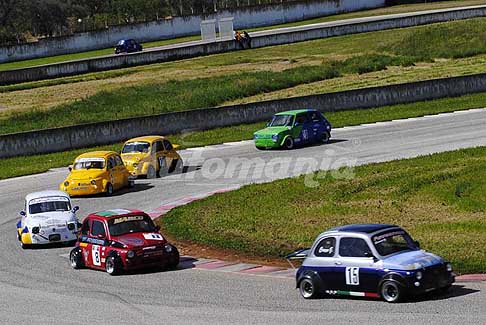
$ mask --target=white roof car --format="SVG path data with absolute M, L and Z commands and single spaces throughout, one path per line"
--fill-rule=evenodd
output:
M 33 245 L 66 242 L 75 242 L 77 239 L 79 223 L 75 213 L 80 207 L 72 207 L 70 197 L 66 192 L 54 190 L 30 193 L 25 197 L 24 210 L 20 211 L 21 218 L 17 224 L 17 235 L 22 247 L 25 248 Z

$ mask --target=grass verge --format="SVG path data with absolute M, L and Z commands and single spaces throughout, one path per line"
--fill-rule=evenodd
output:
M 448 8 L 462 6 L 469 6 L 473 5 L 484 4 L 484 1 L 478 0 L 468 0 L 464 1 L 448 1 L 433 3 L 414 4 L 404 5 L 368 10 L 324 17 L 306 20 L 292 23 L 261 27 L 260 28 L 248 29 L 248 32 L 296 26 L 326 22 L 344 19 L 359 18 L 364 17 L 417 11 Z M 56 63 L 67 61 L 92 58 L 98 56 L 113 54 L 113 48 L 104 49 L 56 56 L 51 57 L 19 61 L 0 64 L 0 71 L 30 67 L 40 65 Z M 148 48 L 185 42 L 190 41 L 199 40 L 201 36 L 190 36 L 178 38 L 143 43 L 144 48 Z
M 486 223 L 484 216 L 486 209 L 486 178 L 482 172 L 486 167 L 486 147 L 479 147 L 404 160 L 354 167 L 352 178 L 338 179 L 325 171 L 313 177 L 320 180 L 320 186 L 313 188 L 305 186 L 305 176 L 280 180 L 270 183 L 246 186 L 236 191 L 210 197 L 173 210 L 160 220 L 165 230 L 177 239 L 199 243 L 269 258 L 279 257 L 299 247 L 309 247 L 317 235 L 327 229 L 340 225 L 355 223 L 389 223 L 402 225 L 421 243 L 423 248 L 438 254 L 451 261 L 458 273 L 480 273 L 486 271 Z
M 411 117 L 417 117 L 427 115 L 486 106 L 486 93 L 481 93 L 470 95 L 415 103 L 381 107 L 370 109 L 325 113 L 326 117 L 330 120 L 334 128 L 353 125 Z M 122 143 L 112 145 L 81 149 L 57 153 L 0 159 L 0 179 L 8 178 L 44 172 L 52 168 L 66 166 L 72 163 L 75 157 L 83 152 L 95 150 L 109 150 L 120 151 Z M 181 149 L 222 143 L 227 142 L 251 139 L 255 131 L 264 127 L 265 122 L 241 125 L 169 136 L 173 143 L 181 144 Z

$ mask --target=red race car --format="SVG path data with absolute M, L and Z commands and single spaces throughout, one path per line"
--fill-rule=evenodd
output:
M 70 264 L 75 270 L 85 267 L 104 270 L 111 275 L 115 275 L 125 271 L 154 267 L 158 267 L 166 269 L 175 269 L 179 263 L 179 253 L 176 247 L 168 243 L 166 239 L 159 233 L 160 227 L 155 225 L 149 216 L 142 211 L 136 210 L 115 209 L 91 214 L 86 217 L 81 228 L 81 233 L 75 246 L 70 253 Z

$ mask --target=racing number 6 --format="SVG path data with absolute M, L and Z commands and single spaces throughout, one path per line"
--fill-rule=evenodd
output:
M 359 285 L 359 267 L 346 267 L 346 284 L 349 285 Z

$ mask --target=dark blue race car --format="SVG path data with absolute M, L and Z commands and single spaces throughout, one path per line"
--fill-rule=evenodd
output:
M 119 41 L 115 47 L 115 54 L 124 53 L 129 53 L 133 52 L 142 51 L 142 45 L 132 39 L 123 39 Z
M 451 264 L 438 256 L 420 249 L 418 242 L 412 240 L 408 233 L 398 226 L 382 224 L 358 224 L 334 228 L 319 235 L 310 249 L 299 250 L 287 256 L 288 259 L 306 258 L 296 274 L 296 283 L 302 296 L 307 299 L 314 298 L 324 295 L 342 295 L 381 298 L 388 302 L 397 302 L 408 296 L 418 295 L 431 291 L 447 291 L 455 280 Z

